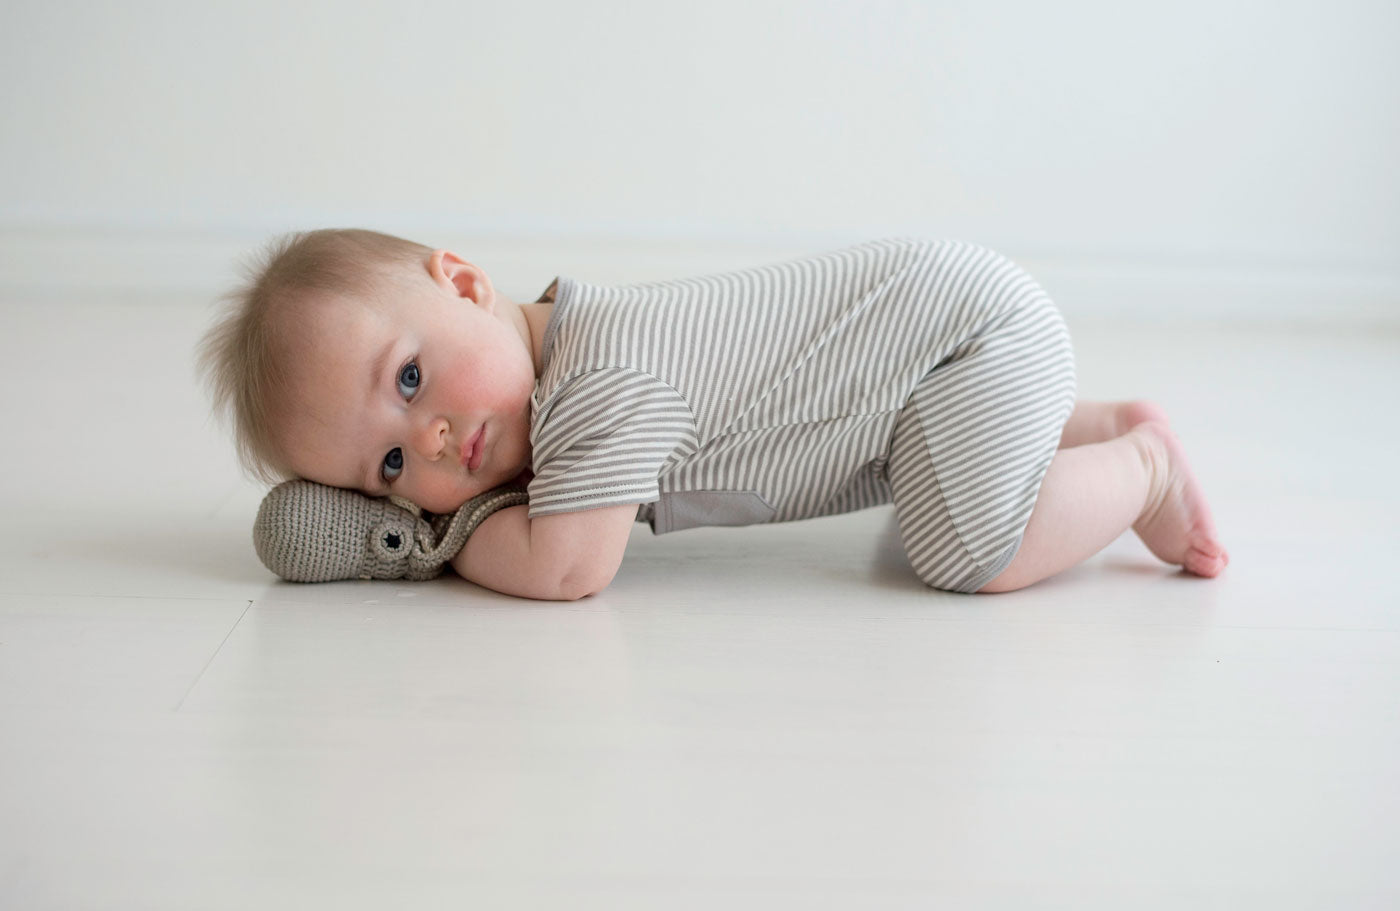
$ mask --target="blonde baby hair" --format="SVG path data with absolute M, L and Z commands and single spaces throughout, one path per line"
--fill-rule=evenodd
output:
M 212 413 L 227 421 L 230 417 L 239 462 L 246 473 L 269 485 L 294 478 L 276 439 L 274 421 L 287 398 L 291 374 L 286 363 L 289 341 L 279 333 L 278 317 L 293 303 L 310 295 L 336 294 L 361 299 L 375 299 L 387 280 L 397 283 L 414 274 L 407 266 L 426 264 L 433 248 L 394 236 L 361 229 L 326 229 L 291 233 L 273 239 L 261 251 L 240 265 L 244 281 L 218 299 L 222 309 L 197 346 L 197 364 L 213 399 Z

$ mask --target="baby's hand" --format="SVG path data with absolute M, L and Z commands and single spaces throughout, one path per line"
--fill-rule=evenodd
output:
M 371 498 L 356 491 L 332 487 L 305 480 L 291 480 L 274 487 L 262 501 L 253 531 L 255 549 L 266 567 L 288 581 L 315 582 L 351 579 L 393 579 L 426 580 L 438 576 L 484 519 L 499 509 L 529 502 L 524 488 L 510 484 L 478 495 L 452 514 L 432 515 L 397 497 Z

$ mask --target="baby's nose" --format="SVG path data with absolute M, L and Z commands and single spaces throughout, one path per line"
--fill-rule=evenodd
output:
M 419 434 L 417 445 L 420 455 L 429 460 L 436 460 L 441 455 L 448 436 L 449 425 L 446 419 L 440 417 L 429 421 Z

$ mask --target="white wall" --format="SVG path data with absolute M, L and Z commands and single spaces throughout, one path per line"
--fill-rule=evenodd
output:
M 7 0 L 0 36 L 0 231 L 5 242 L 0 281 L 39 282 L 76 250 L 100 251 L 141 236 L 150 263 L 163 243 L 194 244 L 184 266 L 192 283 L 233 249 L 285 229 L 354 224 L 413 236 L 663 238 L 681 247 L 710 243 L 802 249 L 852 238 L 907 232 L 972 238 L 1068 277 L 1132 273 L 1131 285 L 1257 278 L 1280 289 L 1349 288 L 1356 309 L 1400 313 L 1400 5 L 1387 0 L 1115 2 L 821 2 L 464 2 L 460 0 L 200 3 L 137 0 L 109 3 Z M 1118 306 L 1163 306 L 1142 293 Z M 1263 292 L 1255 308 L 1288 297 Z M 1306 309 L 1312 290 L 1287 304 Z

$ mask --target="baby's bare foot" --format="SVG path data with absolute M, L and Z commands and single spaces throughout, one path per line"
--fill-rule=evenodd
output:
M 1168 425 L 1159 421 L 1147 421 L 1137 425 L 1132 432 L 1141 435 L 1153 456 L 1154 471 L 1147 505 L 1133 529 L 1154 554 L 1165 562 L 1183 566 L 1188 572 L 1205 577 L 1216 577 L 1229 562 L 1228 554 L 1219 542 L 1208 505 L 1202 491 L 1191 470 L 1182 445 Z

